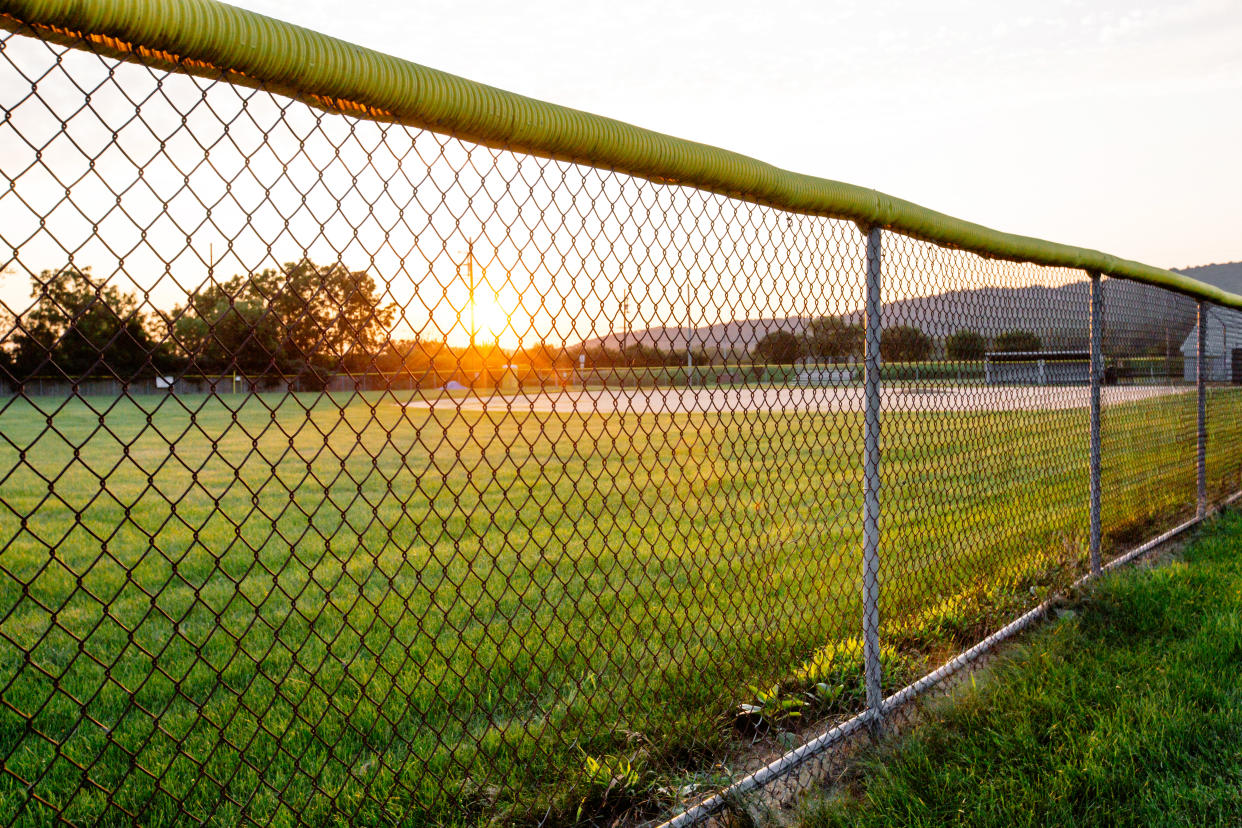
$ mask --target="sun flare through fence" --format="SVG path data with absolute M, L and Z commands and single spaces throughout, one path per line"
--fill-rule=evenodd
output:
M 0 1 L 0 314 L 0 824 L 452 825 L 688 823 L 810 781 L 832 747 L 858 731 L 880 735 L 917 694 L 970 663 L 993 631 L 1035 617 L 1048 597 L 1147 539 L 1201 516 L 1242 486 L 1242 300 L 1157 268 L 978 228 L 865 190 L 784 173 L 740 157 L 552 107 L 450 79 L 491 102 L 487 119 L 433 82 L 442 76 L 206 0 L 85 4 Z

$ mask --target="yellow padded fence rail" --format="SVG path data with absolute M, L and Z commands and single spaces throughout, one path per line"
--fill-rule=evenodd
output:
M 845 219 L 994 258 L 1080 269 L 1160 286 L 1241 310 L 1242 297 L 1175 272 L 1093 250 L 989 229 L 867 188 L 787 171 L 743 155 L 497 89 L 213 0 L 0 0 L 0 25 L 15 31 L 27 26 L 56 41 L 123 59 L 252 86 L 259 85 L 330 111 L 418 127 L 483 145 L 616 171 L 662 183 L 691 187 L 789 211 Z

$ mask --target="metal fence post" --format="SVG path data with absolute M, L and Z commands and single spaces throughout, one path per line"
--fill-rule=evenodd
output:
M 1090 272 L 1090 524 L 1089 537 L 1090 565 L 1092 574 L 1098 575 L 1101 571 L 1101 380 L 1104 370 L 1102 352 L 1102 281 L 1099 272 Z
M 883 702 L 879 635 L 880 475 L 881 449 L 880 445 L 881 407 L 880 381 L 881 307 L 881 252 L 882 230 L 876 226 L 868 230 L 866 262 L 864 404 L 863 547 L 863 650 L 867 710 L 872 714 L 868 726 L 873 736 L 878 736 L 882 730 Z
M 1207 364 L 1206 353 L 1207 303 L 1201 299 L 1198 303 L 1198 330 L 1196 356 L 1197 406 L 1197 517 L 1202 518 L 1206 515 L 1207 507 L 1206 472 L 1206 450 L 1207 436 L 1206 413 L 1206 386 L 1205 369 Z

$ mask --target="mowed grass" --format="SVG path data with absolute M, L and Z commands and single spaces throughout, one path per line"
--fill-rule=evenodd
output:
M 1242 825 L 1242 515 L 1231 511 L 1208 528 L 1186 549 L 1185 560 L 1154 569 L 1125 571 L 1102 580 L 1071 612 L 1039 632 L 981 683 L 943 706 L 938 715 L 891 748 L 879 750 L 868 759 L 852 793 L 818 804 L 805 819 L 805 828 L 837 826 L 1231 826 Z
M 312 824 L 472 824 L 494 815 L 571 821 L 597 803 L 598 759 L 625 755 L 655 780 L 674 783 L 737 747 L 730 715 L 755 687 L 782 682 L 855 647 L 859 620 L 860 419 L 857 415 L 765 412 L 680 415 L 488 415 L 408 408 L 390 394 L 8 401 L 0 413 L 0 735 L 0 821 L 45 825 L 59 809 L 72 821 Z M 889 413 L 885 420 L 883 605 L 885 636 L 918 656 L 969 638 L 990 607 L 1004 613 L 1084 567 L 1087 481 L 1086 411 Z M 1194 509 L 1193 394 L 1108 408 L 1105 439 L 1105 530 L 1122 541 Z M 1213 396 L 1210 477 L 1217 492 L 1233 487 L 1242 443 L 1242 396 L 1225 390 Z

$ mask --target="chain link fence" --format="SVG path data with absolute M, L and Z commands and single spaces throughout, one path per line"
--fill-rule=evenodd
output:
M 1184 524 L 1242 487 L 1242 320 L 1237 312 L 1139 281 L 992 258 L 830 218 L 312 107 L 265 86 L 152 52 L 117 57 L 89 37 L 5 19 L 0 48 L 3 159 L 0 412 L 0 823 L 405 825 L 689 823 L 731 809 L 775 807 L 817 777 L 851 735 L 901 727 L 917 694 L 973 663 L 989 644 L 1037 616 L 1048 597 L 1151 537 Z

